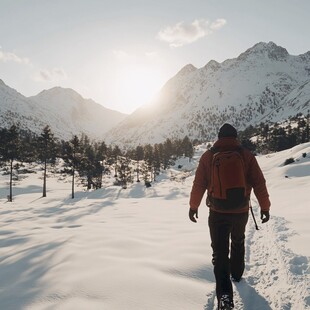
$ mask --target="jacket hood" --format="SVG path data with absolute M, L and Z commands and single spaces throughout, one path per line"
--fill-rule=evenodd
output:
M 240 142 L 235 138 L 231 137 L 224 137 L 226 138 L 221 138 L 216 141 L 213 146 L 214 148 L 218 148 L 222 150 L 229 150 L 237 148 L 241 146 Z

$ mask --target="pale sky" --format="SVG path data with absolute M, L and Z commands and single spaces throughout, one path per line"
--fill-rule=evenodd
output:
M 199 68 L 213 59 L 219 62 L 236 57 L 248 48 L 261 41 L 267 42 L 271 41 L 287 49 L 290 54 L 297 55 L 310 51 L 310 0 L 126 0 L 0 0 L 0 79 L 26 96 L 37 95 L 40 91 L 57 86 L 72 88 L 86 98 L 90 98 L 108 108 L 126 113 L 130 113 L 150 100 L 168 80 L 184 66 L 190 63 Z

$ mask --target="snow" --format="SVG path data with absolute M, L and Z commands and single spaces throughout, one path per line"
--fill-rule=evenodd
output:
M 218 130 L 223 123 L 230 121 L 238 130 L 242 130 L 251 125 L 257 125 L 262 122 L 278 122 L 300 113 L 307 114 L 310 104 L 310 89 L 309 76 L 310 60 L 308 53 L 297 56 L 289 55 L 285 49 L 271 42 L 267 43 L 260 42 L 236 58 L 226 60 L 222 63 L 210 62 L 202 68 L 196 68 L 188 64 L 166 83 L 155 98 L 149 103 L 141 107 L 105 134 L 104 138 L 107 143 L 116 143 L 120 145 L 135 145 L 151 143 L 160 143 L 169 138 L 182 138 L 186 135 L 191 139 L 213 139 L 217 136 Z
M 26 97 L 16 91 L 8 86 L 1 80 L 0 85 L 0 96 L 1 100 L 0 111 L 0 123 L 1 127 L 9 127 L 13 124 L 19 123 L 22 128 L 40 134 L 45 126 L 49 125 L 57 138 L 68 140 L 75 134 L 79 135 L 83 132 L 93 139 L 97 139 L 102 138 L 103 134 L 114 126 L 126 117 L 126 115 L 106 108 L 90 99 L 85 99 L 72 89 L 57 87 L 43 91 L 36 96 Z
M 214 292 L 215 286 L 207 221 L 208 209 L 201 204 L 197 225 L 188 220 L 188 201 L 195 170 L 200 156 L 207 146 L 198 147 L 194 159 L 190 162 L 185 158 L 178 161 L 176 165 L 161 175 L 151 188 L 145 188 L 142 183 L 136 183 L 125 189 L 109 185 L 112 180 L 106 180 L 105 188 L 90 192 L 77 188 L 75 200 L 70 198 L 71 183 L 51 175 L 47 181 L 47 197 L 42 199 L 42 185 L 41 172 L 29 175 L 17 183 L 13 190 L 14 198 L 12 203 L 6 202 L 8 176 L 0 175 L 0 308 L 8 310 L 25 309 L 37 310 L 46 309 L 107 309 L 112 310 L 163 309 L 167 310 L 184 309 L 215 309 Z M 256 231 L 251 216 L 247 225 L 246 254 L 246 268 L 243 281 L 234 285 L 236 309 L 310 309 L 309 257 L 310 231 L 308 207 L 309 201 L 308 195 L 310 180 L 310 142 L 289 150 L 257 157 L 265 174 L 272 202 L 270 222 L 260 225 L 256 198 L 252 196 L 252 203 L 260 229 Z M 292 156 L 295 160 L 293 164 L 283 166 L 284 161 Z

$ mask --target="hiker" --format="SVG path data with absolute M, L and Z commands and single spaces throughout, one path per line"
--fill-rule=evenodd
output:
M 245 229 L 248 219 L 250 203 L 250 195 L 253 188 L 261 210 L 261 215 L 262 223 L 268 222 L 269 218 L 270 201 L 264 177 L 254 155 L 248 150 L 242 147 L 240 143 L 237 139 L 237 131 L 232 125 L 225 123 L 220 129 L 218 135 L 218 139 L 210 150 L 208 150 L 201 156 L 193 184 L 190 197 L 190 202 L 189 217 L 191 221 L 196 222 L 198 217 L 198 208 L 207 189 L 207 205 L 209 208 L 209 217 L 208 221 L 211 240 L 211 246 L 213 251 L 212 260 L 216 282 L 216 293 L 218 301 L 218 309 L 233 309 L 233 292 L 231 279 L 237 282 L 241 280 L 245 266 L 244 258 L 245 252 L 244 239 L 245 241 Z

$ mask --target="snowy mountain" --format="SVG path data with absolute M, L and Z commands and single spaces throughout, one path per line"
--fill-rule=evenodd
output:
M 131 146 L 139 144 L 163 142 L 167 138 L 183 138 L 186 134 L 192 139 L 211 140 L 216 136 L 218 129 L 224 122 L 229 121 L 240 130 L 251 124 L 255 125 L 263 121 L 273 122 L 282 120 L 300 113 L 307 113 L 310 107 L 310 52 L 297 56 L 290 55 L 285 48 L 278 46 L 272 42 L 266 43 L 260 42 L 234 59 L 229 59 L 221 63 L 212 60 L 203 67 L 199 69 L 190 64 L 181 69 L 178 73 L 167 82 L 153 101 L 137 110 L 129 116 L 115 111 L 109 110 L 89 99 L 84 99 L 74 90 L 57 87 L 43 91 L 36 96 L 27 98 L 5 84 L 0 79 L 0 127 L 9 126 L 14 122 L 19 122 L 22 128 L 29 129 L 38 133 L 42 131 L 43 126 L 49 125 L 57 137 L 67 139 L 82 132 L 93 138 L 103 139 L 108 143 L 126 144 Z
M 66 89 L 58 87 L 43 91 L 36 96 L 26 97 L 16 91 L 8 86 L 0 79 L 0 127 L 8 127 L 15 123 L 20 123 L 21 128 L 30 130 L 37 133 L 41 133 L 43 128 L 48 124 L 57 138 L 70 139 L 74 133 L 78 135 L 83 132 L 92 138 L 102 138 L 103 134 L 125 118 L 125 114 L 107 109 L 90 99 L 85 99 L 72 89 Z
M 280 121 L 287 118 L 292 115 L 290 111 L 295 111 L 297 113 L 302 113 L 306 116 L 309 112 L 310 108 L 310 79 L 308 81 L 292 90 L 283 100 L 281 105 L 269 115 L 266 117 L 269 119 Z
M 255 125 L 263 121 L 277 121 L 283 117 L 293 116 L 300 112 L 306 113 L 309 108 L 310 92 L 310 52 L 297 56 L 290 55 L 285 48 L 278 46 L 272 42 L 266 43 L 260 42 L 234 59 L 229 59 L 221 63 L 212 60 L 199 70 L 191 64 L 187 65 L 166 83 L 156 98 L 150 104 L 143 106 L 106 134 L 107 142 L 125 143 L 132 144 L 161 142 L 167 138 L 182 137 L 187 135 L 192 139 L 212 140 L 216 136 L 218 129 L 224 122 L 229 121 L 240 130 L 251 124 Z

